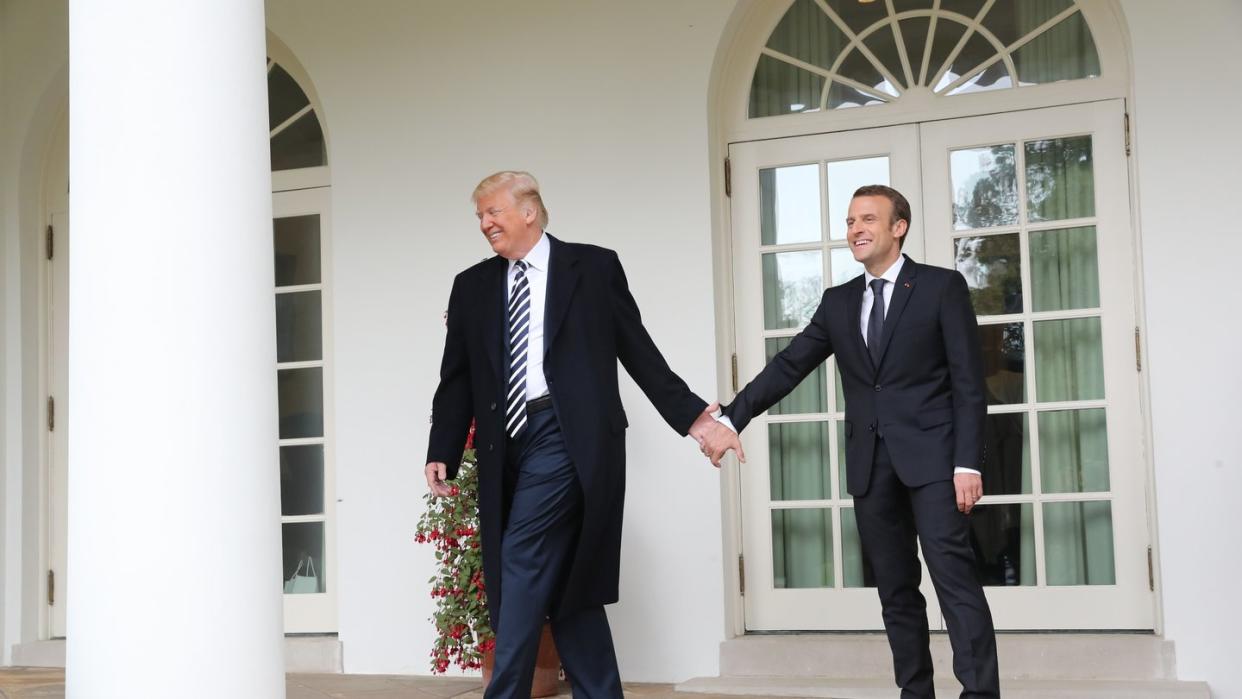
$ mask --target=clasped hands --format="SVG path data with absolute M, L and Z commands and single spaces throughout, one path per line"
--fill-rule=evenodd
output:
M 699 443 L 701 452 L 708 458 L 715 467 L 720 468 L 720 461 L 729 450 L 734 450 L 740 461 L 745 463 L 745 455 L 738 434 L 727 426 L 716 419 L 714 415 L 719 409 L 719 403 L 713 402 L 706 407 L 689 429 L 689 435 Z

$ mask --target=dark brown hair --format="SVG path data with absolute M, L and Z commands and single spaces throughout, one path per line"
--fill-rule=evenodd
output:
M 910 204 L 900 192 L 885 185 L 873 184 L 860 187 L 853 193 L 853 198 L 865 196 L 878 196 L 886 198 L 891 202 L 893 209 L 890 225 L 899 220 L 904 220 L 907 224 L 907 235 L 903 235 L 899 240 L 899 247 L 903 246 L 912 222 L 912 216 Z

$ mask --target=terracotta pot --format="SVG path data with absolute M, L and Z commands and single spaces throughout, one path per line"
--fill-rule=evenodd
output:
M 542 630 L 530 696 L 534 699 L 557 696 L 559 690 L 560 662 L 549 624 L 545 624 Z M 484 688 L 488 685 L 491 679 L 494 663 L 494 651 L 488 651 L 484 653 L 482 669 Z

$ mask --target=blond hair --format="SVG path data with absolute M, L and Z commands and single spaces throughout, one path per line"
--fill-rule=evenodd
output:
M 533 204 L 537 210 L 538 224 L 541 229 L 546 228 L 548 221 L 548 212 L 543 203 L 537 180 L 528 172 L 507 170 L 494 173 L 483 179 L 472 192 L 471 201 L 477 204 L 479 198 L 490 194 L 503 187 L 509 190 L 518 204 Z

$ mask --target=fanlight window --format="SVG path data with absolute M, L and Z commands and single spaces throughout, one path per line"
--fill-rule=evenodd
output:
M 1099 77 L 1100 65 L 1097 49 L 1077 2 L 1073 0 L 795 0 L 771 34 L 755 68 L 748 111 L 750 118 L 890 103 L 912 90 L 929 90 L 943 96 L 1022 87 L 1059 81 Z
M 327 164 L 325 141 L 320 123 L 307 95 L 289 73 L 269 58 L 267 62 L 271 170 L 276 171 L 321 166 Z

